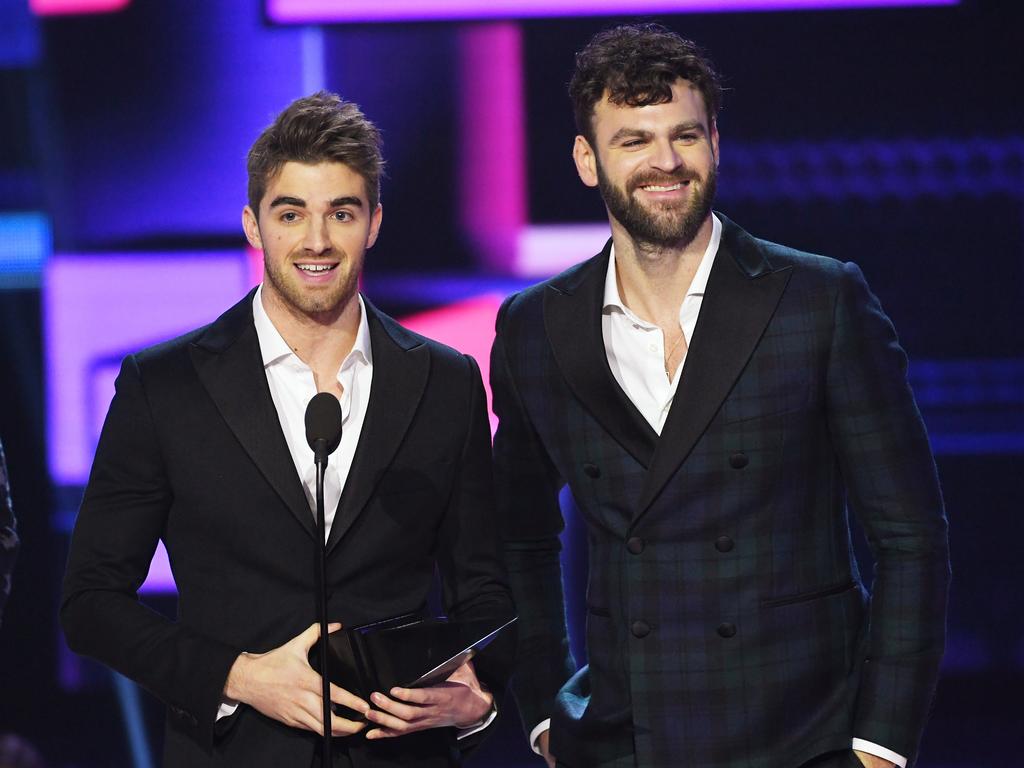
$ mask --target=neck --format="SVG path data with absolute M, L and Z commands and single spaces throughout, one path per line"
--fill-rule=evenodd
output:
M 616 259 L 616 272 L 620 296 L 627 307 L 645 320 L 659 324 L 677 325 L 679 310 L 710 241 L 713 227 L 710 213 L 693 239 L 685 243 L 655 245 L 634 240 L 615 219 L 610 220 Z
M 345 358 L 353 348 L 361 317 L 361 310 L 357 293 L 353 293 L 347 300 L 334 310 L 320 313 L 305 313 L 285 301 L 268 283 L 264 283 L 262 294 L 262 304 L 268 316 L 282 337 L 296 355 L 313 370 L 317 382 L 318 390 L 322 390 L 321 382 L 332 382 Z

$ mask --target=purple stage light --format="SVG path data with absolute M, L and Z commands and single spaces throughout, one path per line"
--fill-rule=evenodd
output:
M 99 429 L 113 394 L 113 381 L 123 356 L 211 321 L 241 297 L 250 285 L 248 264 L 245 252 L 202 254 L 56 255 L 50 258 L 45 272 L 43 297 L 46 345 L 49 466 L 54 481 L 62 485 L 81 485 L 87 478 Z
M 512 264 L 512 273 L 518 277 L 540 280 L 549 277 L 591 257 L 601 251 L 611 234 L 608 223 L 574 223 L 525 226 L 519 233 L 515 258 Z
M 956 5 L 960 0 L 344 0 L 266 0 L 267 15 L 272 21 L 285 24 L 456 20 L 648 14 L 655 13 L 702 13 L 758 11 L 808 10 Z
M 113 383 L 124 355 L 211 321 L 243 295 L 251 283 L 249 260 L 245 252 L 199 254 L 54 255 L 46 266 L 43 291 L 47 380 L 47 430 L 51 478 L 60 486 L 85 485 L 101 426 L 114 391 Z M 156 553 L 143 592 L 173 592 L 174 583 L 162 544 Z

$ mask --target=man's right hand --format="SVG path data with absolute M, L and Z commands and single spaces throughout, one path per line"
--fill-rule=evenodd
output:
M 547 764 L 548 768 L 555 768 L 556 764 L 556 758 L 550 753 L 549 742 L 550 731 L 549 729 L 542 732 L 537 739 L 537 746 L 545 760 Z
M 242 653 L 233 664 L 225 684 L 224 695 L 228 698 L 248 705 L 265 715 L 289 726 L 309 730 L 323 736 L 323 720 L 321 688 L 321 676 L 308 664 L 308 653 L 320 638 L 319 623 L 314 623 L 306 630 L 280 647 L 263 654 Z M 332 683 L 330 693 L 332 702 L 363 713 L 370 709 L 368 703 Z M 347 736 L 358 732 L 366 727 L 366 723 L 347 720 L 332 713 L 331 731 L 334 736 Z M 328 625 L 328 631 L 333 632 L 341 628 L 340 622 Z

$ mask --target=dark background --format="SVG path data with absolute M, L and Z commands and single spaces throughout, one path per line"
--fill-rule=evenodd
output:
M 969 1 L 944 8 L 662 16 L 658 19 L 708 48 L 729 86 L 720 120 L 722 160 L 718 208 L 756 235 L 858 263 L 894 321 L 912 361 L 911 377 L 932 436 L 950 518 L 954 578 L 945 669 L 919 764 L 928 768 L 989 768 L 1024 765 L 1024 596 L 1020 551 L 1024 535 L 1021 482 L 1024 441 L 1024 344 L 1020 331 L 1024 260 L 1024 122 L 1020 116 L 1024 54 L 1024 17 L 1016 3 Z M 301 29 L 267 26 L 257 1 L 137 0 L 117 14 L 34 21 L 18 3 L 0 5 L 0 160 L 0 211 L 44 211 L 52 223 L 55 252 L 242 247 L 238 216 L 245 197 L 244 153 L 261 127 L 301 90 Z M 59 512 L 75 505 L 79 489 L 51 485 L 46 460 L 42 334 L 39 285 L 12 284 L 0 291 L 0 421 L 24 546 L 0 636 L 0 732 L 15 731 L 37 745 L 51 766 L 133 766 L 131 721 L 107 671 L 86 663 L 77 686 L 62 685 L 61 665 L 68 663 L 55 617 L 67 537 Z M 382 286 L 390 276 L 485 273 L 496 278 L 460 227 L 454 191 L 461 156 L 456 117 L 458 23 L 328 27 L 322 36 L 326 85 L 358 103 L 384 131 L 389 169 L 384 191 L 389 219 L 367 265 Z M 565 88 L 574 53 L 596 32 L 619 18 L 522 21 L 529 217 L 535 223 L 601 221 L 605 212 L 595 194 L 578 183 L 569 153 L 574 130 Z M 475 760 L 477 765 L 533 766 L 510 701 L 503 722 Z M 143 692 L 141 734 L 159 755 L 161 706 Z M 429 297 L 387 300 L 378 301 L 392 314 L 431 304 Z M 581 569 L 570 514 L 567 561 L 570 581 Z

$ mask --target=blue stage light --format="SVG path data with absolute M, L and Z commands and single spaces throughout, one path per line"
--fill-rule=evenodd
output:
M 0 289 L 17 289 L 38 287 L 41 271 L 52 249 L 52 233 L 48 216 L 39 212 L 19 212 L 15 213 L 0 213 Z

